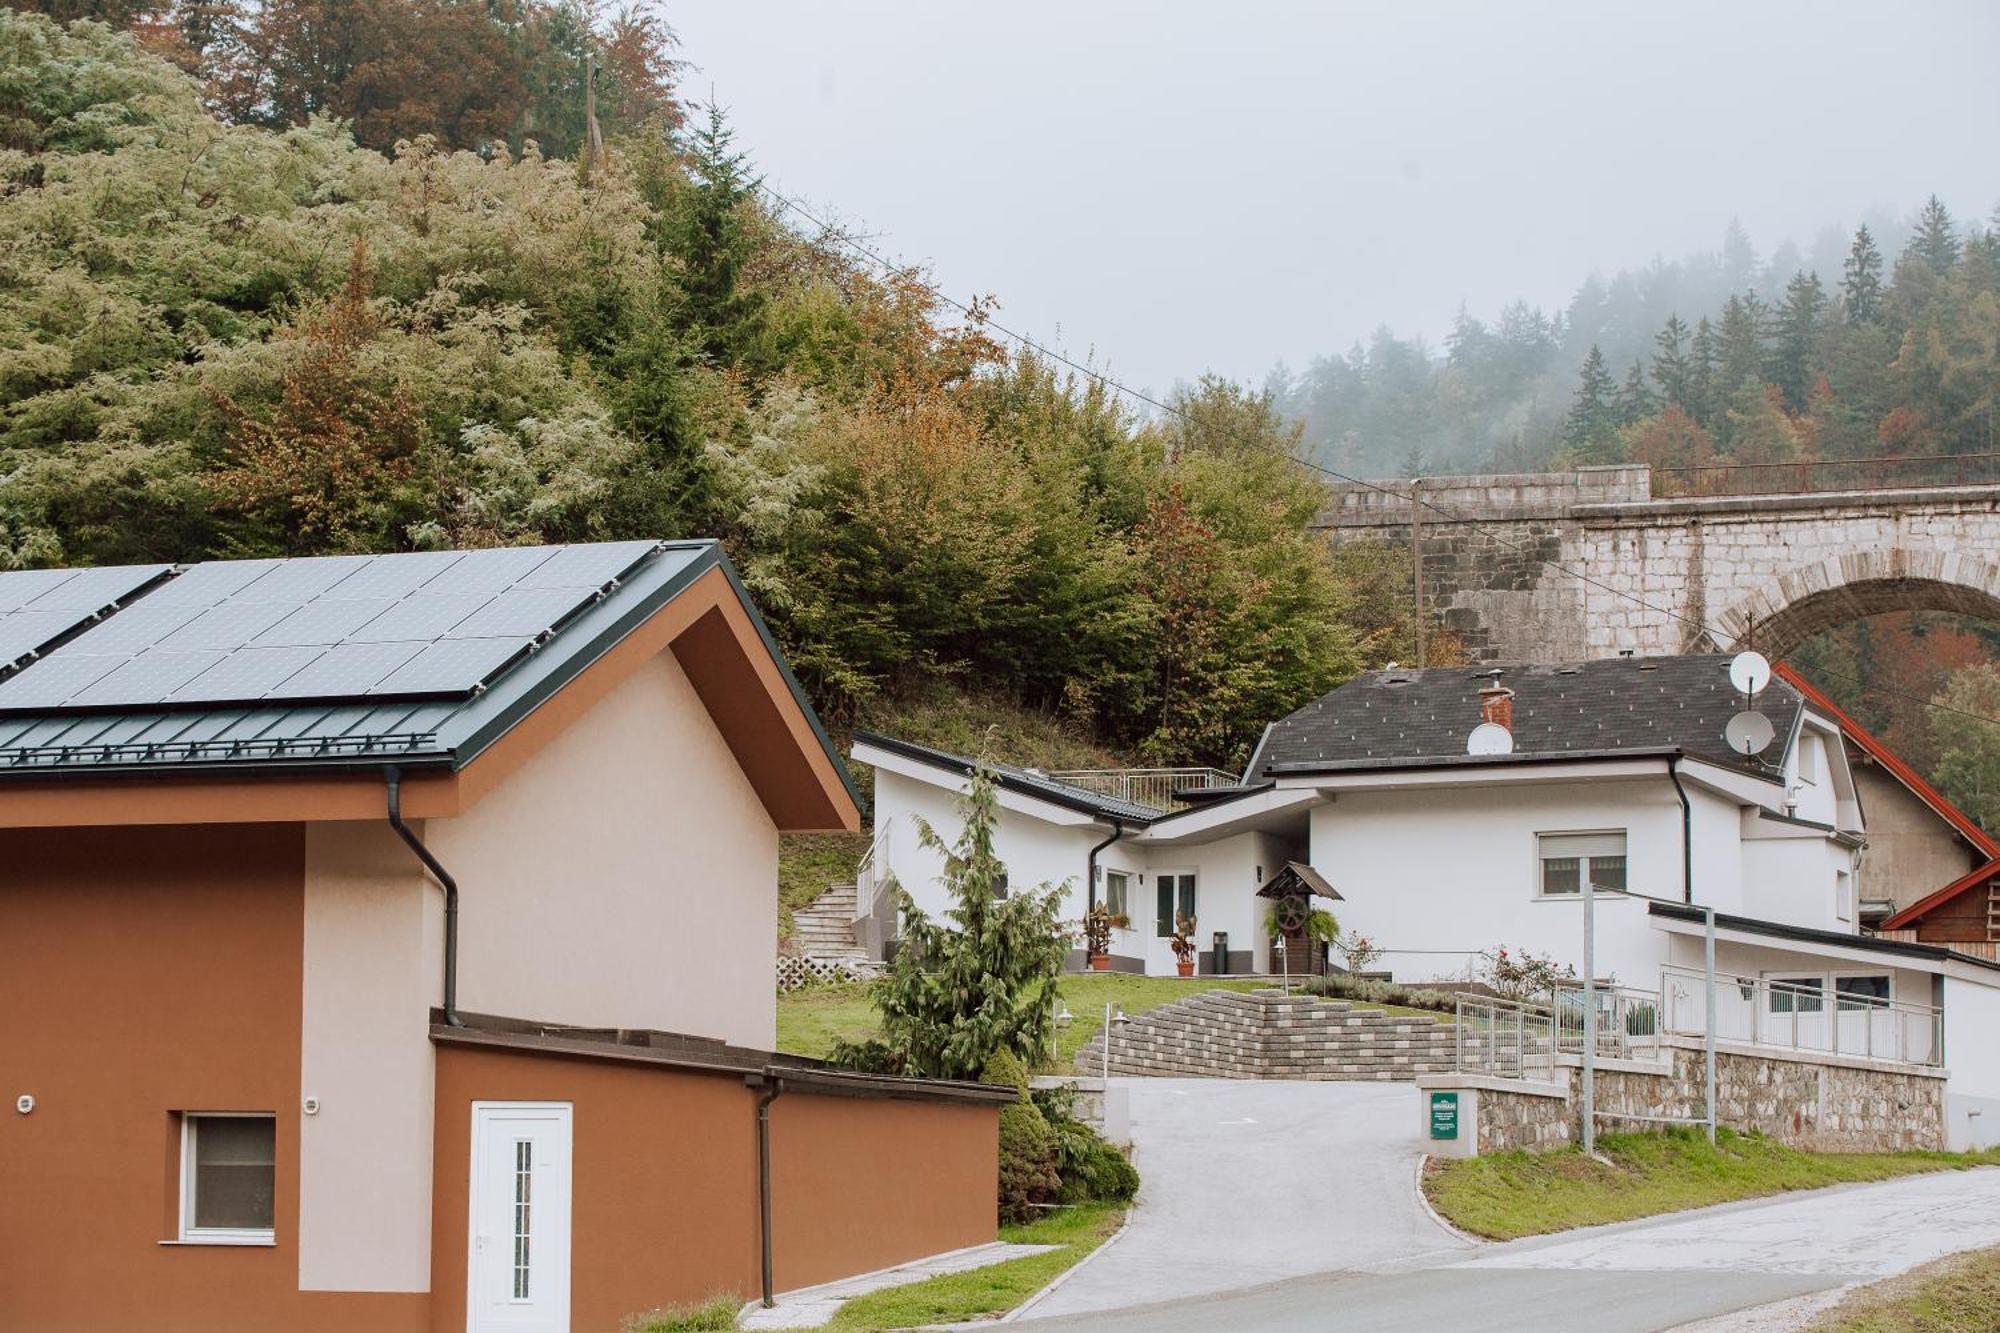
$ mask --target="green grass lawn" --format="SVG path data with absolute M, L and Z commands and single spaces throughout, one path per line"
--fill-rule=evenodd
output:
M 2000 1149 L 1972 1154 L 1917 1152 L 1846 1154 L 1802 1152 L 1758 1136 L 1721 1130 L 1712 1148 L 1699 1131 L 1677 1129 L 1662 1133 L 1606 1135 L 1597 1139 L 1599 1152 L 1609 1163 L 1591 1160 L 1576 1149 L 1542 1153 L 1508 1152 L 1433 1164 L 1423 1183 L 1432 1205 L 1453 1224 L 1474 1234 L 1502 1240 L 1636 1218 L 1787 1191 L 1981 1165 L 2000 1165 Z
M 1058 1031 L 1054 1068 L 1070 1071 L 1076 1054 L 1102 1028 L 1106 1003 L 1116 1003 L 1129 1016 L 1207 990 L 1252 991 L 1274 984 L 1266 979 L 1240 979 L 1148 977 L 1111 973 L 1065 975 L 1060 982 L 1061 1001 L 1073 1013 L 1072 1023 Z M 824 1058 L 838 1039 L 863 1040 L 877 1033 L 876 1015 L 866 982 L 849 985 L 818 987 L 779 996 L 777 1010 L 777 1047 L 780 1052 Z M 1435 1018 L 1440 1015 L 1390 1006 L 1359 1005 L 1398 1014 Z
M 2000 1329 L 2000 1247 L 1950 1256 L 1897 1277 L 1859 1288 L 1810 1326 L 1809 1333 L 1935 1333 Z
M 852 883 L 858 863 L 869 847 L 870 834 L 790 834 L 780 837 L 779 887 L 780 901 L 780 940 L 789 938 L 792 932 L 792 915 L 836 883 Z
M 1005 1313 L 1092 1252 L 1116 1231 L 1124 1215 L 1124 1204 L 1090 1203 L 1066 1208 L 1028 1224 L 1001 1228 L 1000 1240 L 1016 1243 L 1058 1245 L 1060 1249 L 873 1293 L 849 1301 L 832 1320 L 831 1328 L 854 1330 L 902 1329 L 920 1325 L 961 1322 Z

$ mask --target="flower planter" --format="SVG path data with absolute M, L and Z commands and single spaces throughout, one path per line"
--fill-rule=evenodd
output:
M 1184 978 L 1193 976 L 1195 972 L 1195 963 L 1191 961 L 1177 962 L 1177 975 Z
M 1110 958 L 1108 954 L 1094 954 L 1089 957 L 1090 970 L 1098 972 L 1106 972 L 1110 970 Z

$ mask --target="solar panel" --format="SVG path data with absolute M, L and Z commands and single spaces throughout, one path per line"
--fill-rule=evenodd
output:
M 370 695 L 418 694 L 467 688 L 465 681 L 480 682 L 528 646 L 530 641 L 524 638 L 508 639 L 486 638 L 441 641 L 428 645 L 416 656 L 367 690 Z
M 204 703 L 467 695 L 520 658 L 537 641 L 595 599 L 600 588 L 631 569 L 656 547 L 650 542 L 196 564 L 0 683 L 0 710 L 77 706 L 124 707 Z M 11 599 L 25 607 L 0 616 L 0 668 L 15 643 L 27 653 L 76 627 L 78 614 L 36 611 L 42 599 L 63 597 L 68 583 L 49 570 L 11 585 L 0 575 L 0 606 Z M 66 594 L 83 602 L 123 586 L 117 578 L 96 578 Z
M 251 641 L 251 647 L 331 645 L 341 641 L 395 604 L 388 598 L 346 600 L 329 597 L 313 601 L 295 610 Z
M 278 687 L 324 654 L 325 650 L 316 646 L 273 648 L 248 648 L 233 652 L 174 691 L 170 697 L 173 702 L 209 702 L 236 701 L 257 698 Z
M 515 588 L 499 593 L 454 626 L 443 637 L 448 640 L 490 637 L 510 637 L 535 636 L 550 628 L 590 598 L 579 598 L 577 590 L 566 588 Z
M 133 657 L 77 692 L 67 702 L 83 705 L 115 705 L 134 706 L 159 703 L 170 697 L 174 690 L 228 656 L 220 651 L 176 652 L 154 649 Z M 24 680 L 34 673 L 23 673 Z
M 515 586 L 526 588 L 566 587 L 596 589 L 627 572 L 655 547 L 655 542 L 636 541 L 579 545 L 559 548 L 554 556 L 539 565 L 520 579 Z
M 172 566 L 158 565 L 100 567 L 82 570 L 29 570 L 0 573 L 0 673 L 20 663 L 88 624 L 96 615 L 166 575 Z
M 423 591 L 397 603 L 347 636 L 350 642 L 389 642 L 413 640 L 431 640 L 446 636 L 452 628 L 492 598 L 490 594 L 458 595 L 432 592 L 428 587 Z

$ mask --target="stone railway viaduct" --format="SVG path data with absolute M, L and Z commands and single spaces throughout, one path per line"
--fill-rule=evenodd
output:
M 1381 482 L 1395 496 L 1347 482 L 1335 485 L 1317 524 L 1332 541 L 1410 542 L 1412 485 L 1433 505 L 1418 512 L 1427 621 L 1456 635 L 1475 661 L 1550 661 L 1756 648 L 1776 661 L 1825 628 L 1891 610 L 1944 610 L 2000 622 L 2000 483 L 1788 494 L 1655 498 L 1649 467 L 1585 467 L 1569 473 L 1447 477 Z

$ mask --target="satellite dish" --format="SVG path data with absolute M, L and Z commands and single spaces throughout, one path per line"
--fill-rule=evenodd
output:
M 1736 655 L 1730 662 L 1728 670 L 1732 685 L 1742 694 L 1755 695 L 1768 685 L 1772 676 L 1771 664 L 1762 654 L 1755 651 L 1746 651 Z
M 1482 722 L 1469 733 L 1467 740 L 1467 754 L 1477 756 L 1493 756 L 1509 754 L 1514 749 L 1513 737 L 1508 728 L 1494 722 Z
M 1733 752 L 1752 759 L 1770 746 L 1775 738 L 1775 730 L 1769 718 L 1754 709 L 1740 712 L 1731 718 L 1725 729 L 1725 739 Z

